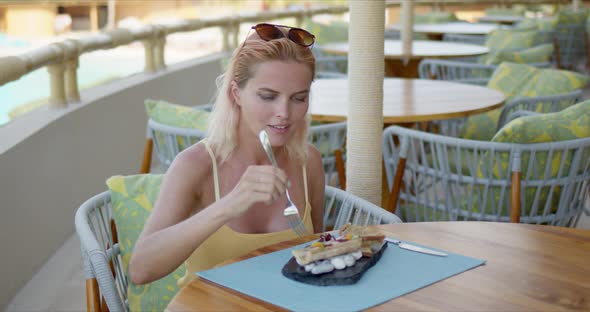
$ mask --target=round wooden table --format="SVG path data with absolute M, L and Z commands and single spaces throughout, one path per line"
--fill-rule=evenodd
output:
M 449 58 L 468 57 L 482 55 L 489 52 L 487 47 L 475 45 L 451 42 L 416 40 L 412 41 L 412 54 L 407 64 L 403 63 L 402 48 L 402 42 L 399 40 L 384 40 L 385 73 L 386 77 L 418 78 L 418 65 L 421 60 L 425 58 Z M 342 42 L 340 43 L 331 43 L 322 45 L 321 49 L 328 53 L 343 55 L 348 54 L 349 46 L 348 42 Z
M 434 222 L 385 225 L 379 226 L 387 235 L 475 258 L 487 260 L 486 264 L 389 301 L 369 310 L 376 311 L 413 311 L 417 310 L 458 311 L 556 311 L 560 310 L 589 311 L 590 307 L 590 231 L 557 227 L 506 223 L 464 222 Z M 277 311 L 281 308 L 198 278 L 179 291 L 168 306 L 167 311 L 211 310 L 222 311 Z M 307 236 L 257 250 L 231 262 L 234 262 L 301 244 L 314 238 Z M 318 307 L 318 311 L 325 310 L 330 307 Z
M 524 20 L 524 17 L 520 16 L 506 15 L 486 15 L 488 16 L 483 16 L 478 18 L 478 21 L 482 23 L 495 23 L 505 25 L 512 25 L 520 22 Z
M 383 88 L 383 112 L 385 124 L 407 123 L 464 117 L 470 115 L 485 112 L 500 107 L 505 102 L 505 96 L 500 92 L 486 87 L 443 81 L 419 79 L 407 79 L 385 78 Z M 317 79 L 312 85 L 309 111 L 313 120 L 334 122 L 345 120 L 348 114 L 348 96 L 349 88 L 347 79 Z
M 425 24 L 418 24 L 414 25 L 413 30 L 414 33 L 419 33 L 426 34 L 430 40 L 441 40 L 444 34 L 480 35 L 486 35 L 499 28 L 499 26 L 495 24 L 476 23 L 456 22 L 449 23 Z M 397 30 L 401 31 L 401 25 L 393 25 L 388 27 L 388 29 Z

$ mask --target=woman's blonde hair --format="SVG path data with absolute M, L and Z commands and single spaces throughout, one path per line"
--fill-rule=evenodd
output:
M 208 142 L 216 155 L 220 158 L 221 162 L 226 161 L 237 146 L 237 133 L 239 118 L 239 108 L 229 95 L 231 82 L 235 81 L 239 88 L 243 88 L 253 76 L 257 65 L 269 61 L 290 61 L 300 63 L 309 67 L 313 78 L 315 74 L 315 59 L 310 48 L 303 47 L 286 38 L 282 38 L 268 41 L 261 40 L 256 33 L 247 38 L 241 48 L 235 50 L 225 72 L 217 80 L 218 88 L 216 98 L 211 115 L 209 119 Z M 306 144 L 310 118 L 306 116 L 300 125 L 296 125 L 296 132 L 286 145 L 287 157 L 303 163 L 307 160 L 307 153 Z

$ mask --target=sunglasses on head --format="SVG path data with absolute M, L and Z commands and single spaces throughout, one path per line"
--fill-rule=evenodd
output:
M 304 29 L 291 27 L 282 25 L 278 25 L 265 23 L 261 23 L 251 27 L 253 28 L 261 39 L 268 41 L 278 39 L 285 37 L 285 35 L 280 28 L 288 28 L 287 38 L 299 45 L 305 47 L 309 47 L 314 44 L 315 40 L 315 36 Z

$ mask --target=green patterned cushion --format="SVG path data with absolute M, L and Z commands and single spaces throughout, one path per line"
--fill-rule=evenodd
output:
M 561 94 L 583 88 L 589 81 L 588 77 L 577 73 L 563 70 L 547 69 L 536 68 L 525 64 L 520 64 L 504 62 L 500 64 L 488 82 L 488 87 L 502 92 L 506 97 L 508 101 L 513 98 L 519 96 L 531 97 Z M 468 117 L 460 135 L 462 138 L 487 141 L 491 140 L 495 133 L 501 110 L 500 108 L 486 113 Z
M 560 24 L 583 24 L 585 23 L 587 18 L 588 18 L 588 10 L 585 8 L 581 8 L 576 12 L 571 9 L 563 9 L 558 12 L 557 17 L 557 22 Z
M 148 115 L 153 120 L 162 124 L 176 127 L 202 130 L 206 131 L 208 126 L 210 112 L 189 107 L 156 100 L 147 99 L 144 104 Z M 174 149 L 168 148 L 168 142 L 165 138 L 164 133 L 156 132 L 155 137 L 160 147 L 158 151 L 163 158 L 172 159 L 177 155 L 172 155 Z M 197 137 L 187 140 L 183 137 L 177 137 L 178 146 L 181 151 L 202 139 L 201 137 Z
M 458 20 L 456 16 L 453 12 L 428 12 L 430 13 L 416 14 L 414 16 L 414 24 L 427 24 L 440 23 L 453 22 Z
M 489 8 L 485 9 L 485 15 L 497 15 L 516 16 L 523 16 L 525 11 L 523 8 Z
M 521 21 L 517 23 L 514 27 L 515 30 L 520 30 L 537 29 L 538 27 L 537 20 L 535 19 L 530 18 L 526 18 Z
M 487 37 L 485 45 L 490 51 L 507 50 L 519 50 L 532 47 L 535 43 L 536 37 L 536 31 L 526 31 L 504 30 L 495 30 Z
M 505 126 L 493 137 L 492 142 L 528 144 L 563 141 L 590 137 L 590 101 L 585 101 L 558 112 L 518 118 L 510 122 Z M 535 179 L 542 179 L 562 177 L 568 172 L 574 155 L 571 151 L 566 155 L 562 155 L 562 151 L 551 153 L 550 160 L 547 152 L 539 152 L 534 155 L 534 164 L 530 164 L 531 156 L 528 152 L 521 155 L 521 171 L 522 177 L 535 177 Z M 539 203 L 539 207 L 543 207 L 551 191 L 549 186 L 540 189 L 535 187 L 529 187 L 521 191 L 524 195 L 524 213 L 529 214 L 535 197 Z M 499 179 L 499 172 L 507 172 L 509 164 L 509 153 L 501 153 L 498 161 L 491 174 L 484 174 L 489 160 L 485 158 L 481 160 L 477 177 L 492 176 Z M 551 207 L 557 207 L 561 190 L 559 187 L 554 187 L 551 202 Z M 492 188 L 491 191 L 496 201 L 501 197 L 499 188 Z M 549 160 L 550 164 L 550 171 L 544 171 Z M 581 159 L 586 159 L 589 155 L 583 155 Z
M 545 18 L 541 18 L 537 20 L 537 26 L 539 30 L 544 30 L 548 31 L 555 30 L 555 28 L 559 20 L 555 17 L 547 17 Z
M 590 99 L 555 113 L 549 113 L 523 117 L 513 120 L 507 124 L 493 137 L 492 141 L 499 142 L 522 143 L 520 144 L 551 142 L 569 140 L 581 138 L 590 137 Z
M 174 104 L 164 101 L 148 99 L 144 103 L 147 114 L 149 117 L 159 123 L 171 126 L 194 129 L 207 130 L 208 124 L 208 120 L 210 113 L 202 110 L 196 110 L 190 107 Z
M 499 64 L 502 62 L 527 63 L 536 63 L 549 62 L 553 53 L 554 48 L 552 44 L 543 44 L 534 47 L 522 50 L 516 51 L 508 51 L 504 50 L 498 51 L 488 58 L 486 62 L 488 64 Z
M 152 209 L 159 192 L 159 189 L 163 176 L 147 174 L 148 175 L 114 176 L 108 179 L 106 183 L 110 190 L 113 215 L 117 229 L 124 272 L 128 277 L 128 266 L 135 244 Z M 184 264 L 166 277 L 145 285 L 136 285 L 129 279 L 127 292 L 130 311 L 163 311 L 178 290 L 176 281 L 185 273 Z

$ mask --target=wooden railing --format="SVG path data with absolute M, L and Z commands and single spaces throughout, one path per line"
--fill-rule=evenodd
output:
M 189 32 L 214 27 L 220 27 L 223 31 L 223 50 L 227 52 L 238 45 L 239 26 L 243 23 L 248 23 L 286 18 L 295 18 L 298 26 L 307 18 L 321 14 L 342 14 L 348 11 L 348 6 L 333 6 L 327 7 L 281 11 L 266 11 L 253 14 L 248 14 L 225 17 L 186 20 L 170 25 L 149 25 L 142 28 L 130 30 L 124 29 L 117 29 L 79 39 L 69 39 L 18 55 L 12 56 L 0 57 L 0 85 L 16 80 L 41 67 L 47 67 L 50 77 L 51 90 L 49 104 L 53 108 L 65 107 L 69 103 L 79 102 L 80 98 L 78 87 L 77 71 L 80 55 L 97 50 L 110 49 L 136 42 L 142 42 L 145 52 L 144 72 L 154 72 L 165 68 L 164 51 L 167 35 L 182 32 Z M 489 4 L 509 6 L 513 4 L 535 4 L 539 3 L 560 4 L 569 3 L 564 0 L 530 0 L 526 1 L 498 0 L 464 0 L 460 1 L 442 0 L 435 1 L 415 0 L 416 5 L 429 5 L 436 9 L 444 5 L 465 4 Z M 387 0 L 386 7 L 392 7 L 399 6 L 402 0 L 391 1 Z

